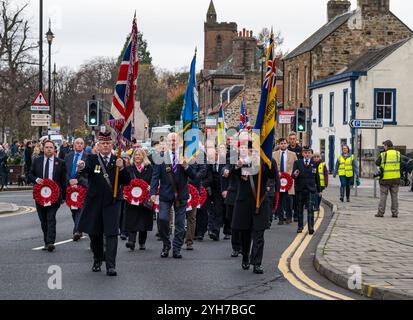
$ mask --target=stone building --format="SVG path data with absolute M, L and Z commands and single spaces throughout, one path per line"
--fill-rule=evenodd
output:
M 285 109 L 295 109 L 301 105 L 306 108 L 310 108 L 310 92 L 308 87 L 311 82 L 337 74 L 344 69 L 358 57 L 369 50 L 389 45 L 410 37 L 413 33 L 411 29 L 389 10 L 389 0 L 358 0 L 357 10 L 349 11 L 351 4 L 349 0 L 329 0 L 327 4 L 327 23 L 307 39 L 283 59 L 284 64 L 283 69 L 285 86 L 284 87 L 284 103 Z M 309 143 L 309 138 L 306 134 L 303 138 L 303 143 Z
M 252 32 L 245 29 L 239 31 L 236 22 L 217 22 L 217 14 L 212 0 L 211 0 L 206 17 L 206 21 L 204 25 L 205 43 L 204 67 L 200 74 L 198 81 L 200 120 L 200 127 L 205 127 L 205 119 L 209 116 L 215 116 L 222 100 L 225 108 L 230 105 L 233 110 L 226 115 L 227 120 L 234 124 L 239 120 L 239 115 L 242 97 L 245 97 L 248 108 L 251 116 L 250 120 L 255 122 L 255 117 L 259 102 L 259 98 L 261 91 L 262 65 L 262 58 L 264 54 L 263 47 L 259 45 Z M 282 84 L 281 76 L 279 84 Z

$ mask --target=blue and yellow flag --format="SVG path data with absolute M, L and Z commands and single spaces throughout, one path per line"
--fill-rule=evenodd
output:
M 189 81 L 186 91 L 183 109 L 181 114 L 182 128 L 182 132 L 184 140 L 184 144 L 183 153 L 187 160 L 191 160 L 198 154 L 199 150 L 199 135 L 198 131 L 199 127 L 198 118 L 199 120 L 198 98 L 198 94 L 196 84 L 196 53 L 191 64 L 190 72 Z
M 218 128 L 217 132 L 218 138 L 218 146 L 219 146 L 226 143 L 226 133 L 227 127 L 225 121 L 225 117 L 222 103 L 219 110 L 218 123 Z
M 262 160 L 271 168 L 272 164 L 271 159 L 272 159 L 273 147 L 275 136 L 276 114 L 276 78 L 277 74 L 276 67 L 276 59 L 274 56 L 274 36 L 272 32 L 270 42 L 267 52 L 266 67 L 267 71 L 264 79 L 260 103 L 256 122 L 254 130 L 260 130 L 260 152 Z

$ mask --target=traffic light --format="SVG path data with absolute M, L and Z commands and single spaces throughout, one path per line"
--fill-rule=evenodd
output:
M 297 108 L 296 123 L 296 131 L 299 133 L 303 133 L 307 131 L 307 109 L 303 108 L 299 108 L 298 110 Z
M 292 116 L 291 123 L 291 130 L 292 132 L 296 132 L 296 121 L 297 117 L 295 115 L 293 118 Z
M 99 105 L 98 101 L 94 100 L 89 100 L 91 101 L 88 101 L 87 120 L 87 125 L 92 127 L 99 126 Z

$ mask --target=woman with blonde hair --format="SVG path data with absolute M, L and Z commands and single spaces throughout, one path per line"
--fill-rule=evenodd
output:
M 134 252 L 138 231 L 139 233 L 139 249 L 144 251 L 148 232 L 153 230 L 153 217 L 152 210 L 145 205 L 141 204 L 138 206 L 127 203 L 126 208 L 125 228 L 128 233 L 128 241 L 125 246 Z M 131 160 L 131 164 L 127 169 L 132 179 L 139 179 L 143 180 L 150 185 L 153 171 L 151 163 L 148 158 L 146 152 L 141 148 L 137 148 L 134 152 Z

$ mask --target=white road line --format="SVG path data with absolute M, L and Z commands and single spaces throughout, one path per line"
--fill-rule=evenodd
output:
M 55 242 L 55 246 L 66 244 L 74 241 L 72 240 L 74 239 L 70 239 L 68 240 L 63 241 L 56 243 Z M 43 246 L 35 248 L 31 249 L 34 251 L 39 251 L 43 249 L 45 247 Z M 84 236 L 80 239 L 84 239 L 87 237 L 85 236 Z

